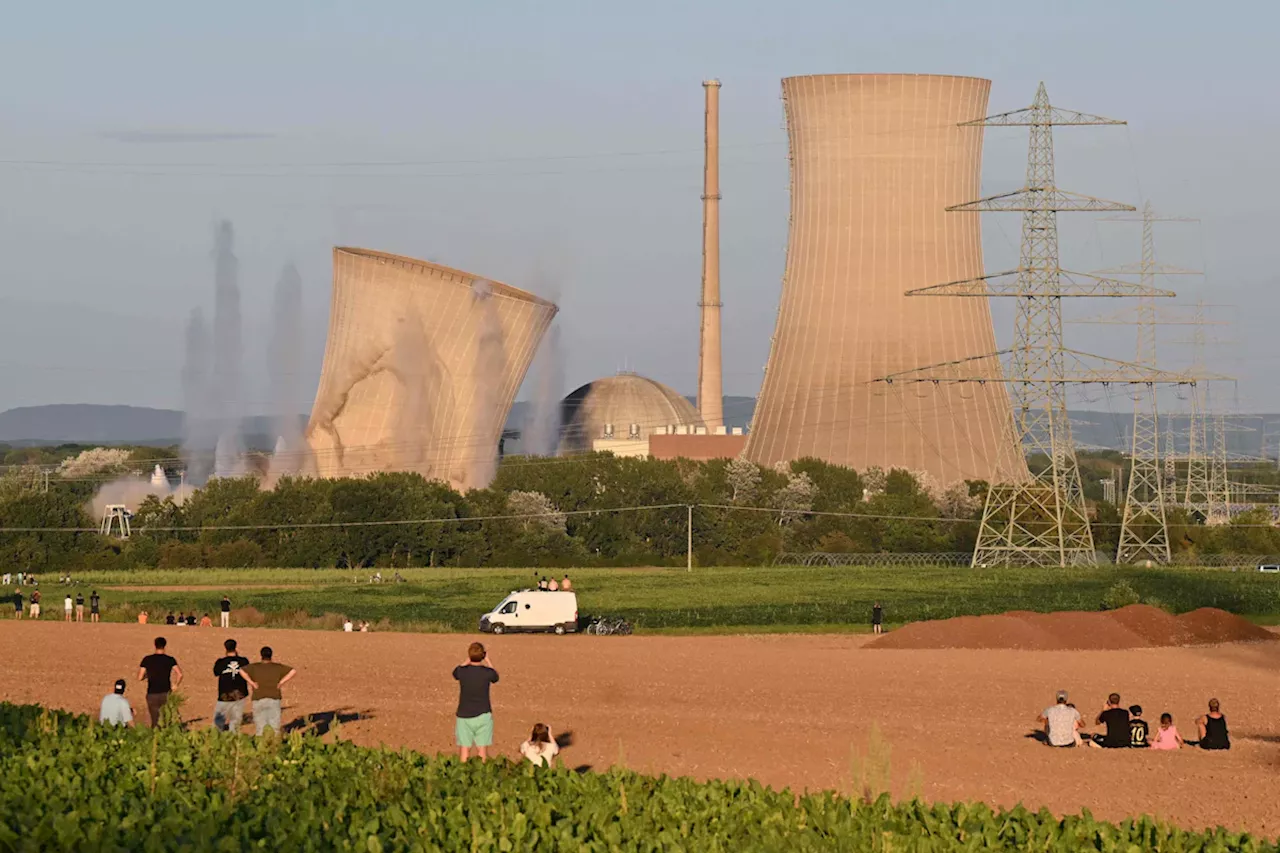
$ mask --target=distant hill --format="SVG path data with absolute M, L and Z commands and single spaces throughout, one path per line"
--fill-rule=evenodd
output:
M 80 404 L 62 404 L 14 408 L 0 413 L 0 443 L 21 446 L 73 443 L 96 444 L 173 445 L 181 442 L 183 413 L 175 410 L 127 406 Z M 1072 411 L 1073 436 L 1082 448 L 1125 449 L 1133 414 L 1123 411 Z M 1233 454 L 1260 455 L 1264 437 L 1269 441 L 1280 431 L 1280 413 L 1237 418 L 1238 428 L 1229 434 L 1229 447 Z M 725 396 L 724 401 L 725 420 L 729 427 L 747 427 L 754 413 L 756 398 L 744 396 Z M 269 418 L 252 417 L 245 420 L 246 442 L 252 450 L 270 450 L 275 444 L 274 432 Z M 506 424 L 509 430 L 519 431 L 528 416 L 531 404 L 523 400 L 514 404 Z M 1161 430 L 1186 431 L 1186 417 L 1162 417 Z M 1180 448 L 1186 445 L 1184 438 L 1179 441 Z M 1268 449 L 1274 453 L 1274 442 Z

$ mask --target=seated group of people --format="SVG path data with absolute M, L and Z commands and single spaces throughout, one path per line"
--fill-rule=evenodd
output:
M 169 612 L 165 619 L 165 625 L 189 626 L 212 627 L 212 620 L 208 613 L 198 620 L 193 611 L 185 615 L 180 612 L 175 616 L 174 612 Z M 138 619 L 139 623 L 145 624 L 147 617 L 146 611 L 141 611 Z
M 552 577 L 549 581 L 546 576 L 542 576 L 538 582 L 536 588 L 541 591 L 572 591 L 573 587 L 569 577 L 566 573 L 562 581 L 558 582 Z
M 1056 703 L 1043 711 L 1038 719 L 1050 747 L 1146 748 L 1169 750 L 1190 744 L 1208 750 L 1230 750 L 1230 741 L 1225 717 L 1216 698 L 1208 700 L 1208 713 L 1196 719 L 1198 741 L 1185 741 L 1176 728 L 1171 713 L 1161 714 L 1158 728 L 1152 731 L 1144 719 L 1142 707 L 1136 704 L 1124 709 L 1119 693 L 1110 693 L 1106 704 L 1096 717 L 1094 725 L 1105 728 L 1103 732 L 1091 735 L 1080 731 L 1087 726 L 1075 705 L 1069 702 L 1067 692 L 1061 689 L 1056 696 Z

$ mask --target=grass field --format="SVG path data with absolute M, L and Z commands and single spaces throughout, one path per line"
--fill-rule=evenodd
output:
M 1264 622 L 1280 622 L 1280 577 L 1258 573 L 1179 568 L 1059 570 L 1051 569 L 861 568 L 786 568 L 631 569 L 582 569 L 571 572 L 582 613 L 624 616 L 644 632 L 865 631 L 873 600 L 884 604 L 888 624 L 1017 610 L 1099 610 L 1109 587 L 1123 579 L 1146 601 L 1178 613 L 1210 605 Z M 530 586 L 538 573 L 525 569 L 403 569 L 407 583 L 368 584 L 369 571 L 273 569 L 220 570 L 202 569 L 77 574 L 77 590 L 100 589 L 108 621 L 131 620 L 142 607 L 158 622 L 170 610 L 216 613 L 219 599 L 225 591 L 246 620 L 274 626 L 336 628 L 342 615 L 399 630 L 474 630 L 479 616 L 494 607 L 509 590 Z M 42 579 L 45 618 L 61 618 L 63 588 L 48 576 Z

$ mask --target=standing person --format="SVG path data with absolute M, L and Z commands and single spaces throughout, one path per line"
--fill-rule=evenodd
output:
M 7 586 L 11 584 L 12 578 L 12 572 L 4 572 L 2 578 L 0 578 L 0 585 Z
M 1199 736 L 1199 746 L 1206 750 L 1230 750 L 1230 740 L 1225 717 L 1220 711 L 1219 699 L 1211 698 L 1208 704 L 1209 712 L 1196 720 Z
M 85 600 L 82 592 L 78 592 L 75 601 L 76 621 L 80 623 L 84 622 L 84 612 Z
M 1043 711 L 1037 720 L 1044 728 L 1048 743 L 1051 747 L 1076 747 L 1078 742 L 1077 732 L 1084 724 L 1078 710 L 1069 704 L 1067 691 L 1061 690 L 1056 693 L 1056 703 Z
M 213 673 L 217 680 L 217 699 L 214 710 L 213 723 L 218 730 L 223 731 L 237 732 L 244 714 L 244 702 L 248 695 L 248 685 L 241 673 L 243 668 L 249 665 L 249 660 L 238 654 L 236 641 L 228 638 L 224 643 L 225 655 L 217 660 L 213 666 Z
M 244 677 L 252 690 L 252 701 L 253 717 L 260 737 L 269 728 L 279 735 L 282 731 L 281 722 L 282 686 L 295 676 L 297 670 L 286 665 L 274 662 L 272 647 L 265 646 L 260 649 L 261 660 L 244 668 Z
M 225 594 L 221 600 L 220 604 L 221 612 L 221 627 L 225 629 L 230 627 L 231 601 Z
M 1184 742 L 1173 723 L 1172 715 L 1164 712 L 1160 718 L 1160 725 L 1151 743 L 1151 748 L 1158 750 L 1175 750 L 1183 746 Z
M 533 726 L 531 734 L 528 740 L 521 744 L 520 749 L 521 754 L 535 766 L 551 766 L 551 761 L 558 753 L 559 747 L 551 737 L 549 727 L 543 723 L 538 723 Z
M 147 681 L 146 703 L 152 729 L 158 726 L 162 708 L 168 700 L 172 689 L 182 682 L 183 674 L 176 660 L 166 652 L 167 642 L 164 637 L 157 637 L 154 642 L 154 652 L 141 660 L 138 679 Z
M 100 597 L 95 589 L 91 594 L 90 599 L 90 616 L 92 624 L 100 622 Z
M 73 600 L 69 591 L 64 598 L 64 620 L 67 622 L 72 622 Z
M 23 594 L 20 586 L 14 589 L 12 600 L 15 611 L 15 618 L 19 620 L 23 617 Z
M 873 634 L 882 634 L 883 609 L 880 603 L 877 601 L 873 603 L 871 623 Z
M 1107 702 L 1096 718 L 1095 724 L 1106 727 L 1105 733 L 1095 738 L 1094 743 L 1099 746 L 1106 748 L 1129 748 L 1131 741 L 1129 711 L 1120 705 L 1121 698 L 1118 693 L 1113 693 L 1108 696 Z
M 30 617 L 33 619 L 40 619 L 41 607 L 40 601 L 41 599 L 41 594 L 37 589 L 31 593 L 30 600 Z
M 474 642 L 469 647 L 467 660 L 453 670 L 453 676 L 459 683 L 460 692 L 457 710 L 455 731 L 462 762 L 469 759 L 470 749 L 474 747 L 482 761 L 487 759 L 487 749 L 493 742 L 493 721 L 489 687 L 500 680 L 498 674 L 493 668 L 482 643 Z
M 132 726 L 134 722 L 134 715 L 130 704 L 124 696 L 126 685 L 125 679 L 118 679 L 115 683 L 113 693 L 106 695 L 102 700 L 100 707 L 99 724 L 118 726 Z

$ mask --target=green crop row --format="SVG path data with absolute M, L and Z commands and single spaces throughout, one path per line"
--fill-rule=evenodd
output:
M 1046 811 L 994 810 L 982 804 L 928 805 L 919 802 L 853 801 L 829 793 L 800 796 L 747 783 L 647 777 L 619 770 L 600 773 L 539 769 L 502 760 L 461 764 L 456 759 L 359 747 L 295 734 L 281 741 L 205 731 L 108 729 L 65 713 L 0 703 L 0 850 L 338 850 L 376 853 L 386 850 L 459 851 L 618 851 L 1001 850 L 1034 851 L 1275 851 L 1274 844 L 1220 828 L 1203 834 L 1183 831 L 1144 817 L 1117 825 L 1094 820 L 1087 814 L 1057 819 Z

